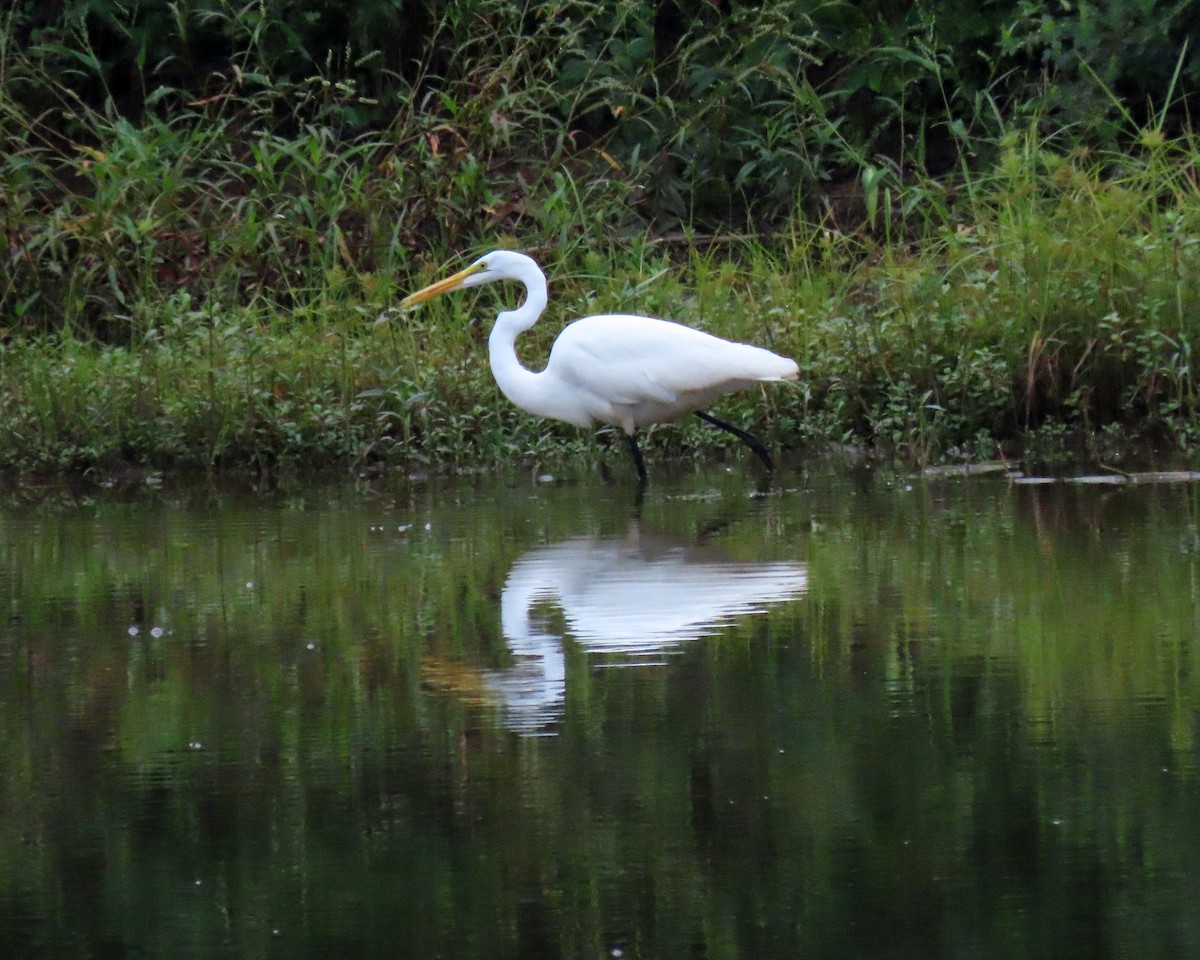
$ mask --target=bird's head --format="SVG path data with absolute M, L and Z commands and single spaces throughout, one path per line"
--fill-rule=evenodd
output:
M 537 281 L 544 283 L 544 278 L 536 263 L 528 256 L 514 251 L 498 250 L 481 257 L 463 270 L 407 296 L 400 304 L 400 308 L 407 308 L 444 293 L 466 288 L 479 286 L 502 280 L 516 280 L 530 287 Z

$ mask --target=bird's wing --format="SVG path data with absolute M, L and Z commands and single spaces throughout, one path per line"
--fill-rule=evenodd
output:
M 555 343 L 549 365 L 559 377 L 614 404 L 676 403 L 688 395 L 720 392 L 762 380 L 794 378 L 796 364 L 761 348 L 732 342 L 668 321 L 630 315 L 602 315 L 580 319 L 566 328 Z

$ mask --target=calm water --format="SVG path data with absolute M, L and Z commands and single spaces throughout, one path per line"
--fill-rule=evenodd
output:
M 204 490 L 7 503 L 0 516 L 0 957 L 842 958 L 1200 957 L 1200 486 L 1014 485 L 1001 478 L 923 480 L 835 470 L 792 478 L 768 496 L 750 497 L 750 468 L 656 480 L 639 509 L 628 486 L 520 481 L 319 488 L 263 500 Z

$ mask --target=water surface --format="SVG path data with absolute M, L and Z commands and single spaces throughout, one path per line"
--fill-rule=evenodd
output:
M 922 479 L 862 470 L 794 473 L 764 497 L 740 470 L 658 478 L 639 505 L 630 488 L 589 478 L 320 486 L 266 498 L 203 489 L 9 499 L 0 519 L 0 955 L 6 957 L 1016 957 L 1200 957 L 1200 653 L 1200 494 L 1196 485 L 1015 485 L 1002 476 Z

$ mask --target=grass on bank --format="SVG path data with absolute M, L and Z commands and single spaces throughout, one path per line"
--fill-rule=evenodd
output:
M 859 217 L 811 222 L 798 208 L 784 229 L 761 238 L 657 236 L 632 214 L 640 171 L 615 170 L 595 148 L 578 148 L 538 110 L 538 85 L 480 93 L 481 104 L 416 102 L 390 129 L 361 137 L 339 137 L 336 117 L 358 94 L 321 79 L 284 89 L 259 76 L 231 75 L 225 94 L 197 102 L 163 91 L 172 108 L 132 121 L 76 105 L 74 137 L 0 98 L 0 127 L 13 148 L 0 156 L 5 265 L 0 303 L 0 469 L 18 472 L 107 470 L 131 464 L 174 469 L 384 463 L 407 469 L 451 469 L 523 458 L 548 463 L 598 449 L 580 430 L 537 420 L 512 408 L 493 385 L 485 358 L 490 318 L 517 294 L 511 289 L 459 295 L 401 317 L 395 301 L 463 259 L 504 244 L 535 248 L 552 281 L 551 309 L 519 345 L 530 366 L 539 368 L 554 337 L 570 317 L 609 310 L 663 316 L 795 356 L 801 367 L 800 384 L 730 397 L 719 411 L 786 450 L 849 442 L 928 461 L 1012 454 L 1050 438 L 1145 440 L 1182 451 L 1200 443 L 1192 352 L 1200 324 L 1195 277 L 1200 274 L 1200 149 L 1193 135 L 1146 127 L 1125 151 L 1090 152 L 1029 127 L 1011 128 L 986 146 L 997 159 L 937 181 L 863 164 Z M 691 422 L 649 438 L 654 456 L 705 453 L 733 441 Z M 519 164 L 531 129 L 543 152 Z M 293 110 L 282 123 L 271 112 L 285 102 Z
M 1018 454 L 1027 441 L 1063 433 L 1087 439 L 1105 430 L 1190 451 L 1200 439 L 1192 350 L 1200 320 L 1200 195 L 1189 171 L 1196 145 L 1186 141 L 1165 142 L 1119 160 L 1061 153 L 1031 135 L 1011 137 L 998 168 L 974 182 L 949 219 L 915 242 L 890 244 L 801 224 L 771 246 L 753 240 L 681 250 L 653 244 L 583 247 L 542 257 L 552 277 L 552 305 L 544 321 L 520 342 L 530 366 L 539 366 L 565 320 L 589 312 L 635 311 L 672 318 L 795 356 L 802 368 L 800 384 L 730 397 L 720 410 L 785 449 L 805 449 L 831 442 L 863 443 L 919 460 Z M 268 303 L 192 306 L 186 293 L 137 304 L 137 337 L 107 345 L 68 327 L 30 337 L 8 335 L 0 349 L 0 464 L 11 470 L 84 470 L 132 463 L 171 468 L 383 462 L 405 468 L 444 469 L 526 458 L 549 462 L 595 448 L 584 432 L 534 419 L 512 408 L 493 385 L 485 358 L 490 319 L 517 291 L 502 288 L 457 296 L 404 316 L 394 310 L 394 289 L 416 287 L 446 268 L 430 265 L 377 287 L 349 273 L 330 274 L 311 303 L 290 311 Z M 722 435 L 687 424 L 653 434 L 657 456 L 708 450 L 726 443 Z

